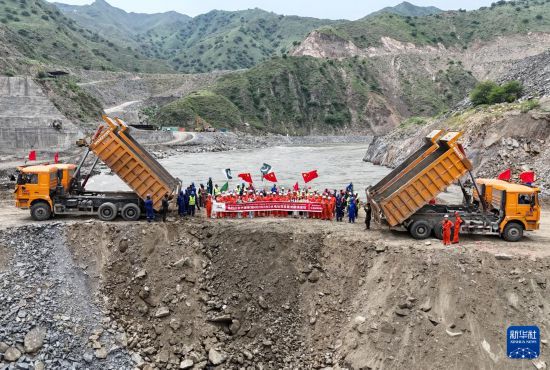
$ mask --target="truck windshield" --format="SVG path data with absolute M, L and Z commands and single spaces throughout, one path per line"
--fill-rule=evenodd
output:
M 519 194 L 518 203 L 518 204 L 529 205 L 534 204 L 535 197 L 531 194 Z
M 38 174 L 32 174 L 20 173 L 18 174 L 17 183 L 18 185 L 31 184 L 38 184 Z

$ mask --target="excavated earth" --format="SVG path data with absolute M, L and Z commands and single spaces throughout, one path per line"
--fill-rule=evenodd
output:
M 271 219 L 209 221 L 202 219 L 153 224 L 64 219 L 46 224 L 30 224 L 0 230 L 0 369 L 135 369 L 418 369 L 505 369 L 544 368 L 550 361 L 547 339 L 550 333 L 550 253 L 548 232 L 530 235 L 520 243 L 508 244 L 495 237 L 468 238 L 458 246 L 443 247 L 438 240 L 414 241 L 404 233 L 377 229 L 365 233 L 361 225 L 339 224 L 313 220 Z M 539 325 L 543 341 L 541 358 L 534 361 L 506 359 L 506 328 L 510 325 Z

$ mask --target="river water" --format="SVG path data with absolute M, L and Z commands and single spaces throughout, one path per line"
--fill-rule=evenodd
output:
M 336 145 L 284 146 L 245 150 L 238 150 L 222 152 L 184 153 L 158 161 L 174 176 L 182 180 L 185 187 L 192 182 L 196 184 L 206 184 L 209 176 L 221 187 L 226 181 L 223 169 L 230 168 L 234 179 L 229 181 L 232 189 L 241 182 L 237 177 L 237 173 L 251 173 L 256 187 L 262 187 L 271 188 L 272 184 L 266 181 L 261 182 L 260 169 L 263 163 L 270 164 L 278 179 L 278 184 L 287 188 L 291 187 L 298 181 L 302 188 L 304 184 L 301 173 L 313 170 L 317 170 L 320 177 L 306 185 L 318 190 L 331 189 L 343 189 L 352 181 L 355 189 L 364 199 L 364 189 L 369 185 L 374 184 L 389 172 L 388 168 L 374 165 L 363 161 L 366 149 L 366 144 L 340 144 Z M 130 190 L 117 176 L 103 174 L 92 177 L 87 187 L 90 190 Z

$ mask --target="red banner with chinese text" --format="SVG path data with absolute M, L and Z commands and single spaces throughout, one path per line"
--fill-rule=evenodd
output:
M 266 202 L 263 201 L 259 202 L 252 202 L 236 204 L 234 203 L 231 204 L 214 202 L 213 209 L 216 212 L 236 212 L 259 211 L 297 211 L 318 213 L 323 211 L 323 206 L 321 203 L 303 202 L 304 203 L 296 202 L 288 202 L 278 201 Z

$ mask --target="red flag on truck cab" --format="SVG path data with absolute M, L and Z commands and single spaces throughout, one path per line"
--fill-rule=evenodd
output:
M 521 182 L 525 184 L 529 184 L 534 182 L 535 180 L 535 172 L 531 171 L 525 171 L 527 172 L 522 172 L 519 176 Z
M 296 192 L 300 191 L 299 190 L 299 186 L 298 182 L 296 182 L 293 187 L 293 190 Z
M 507 169 L 498 175 L 498 178 L 499 180 L 510 181 L 511 177 L 511 169 Z
M 264 175 L 263 178 L 271 182 L 276 183 L 278 182 L 276 176 L 274 172 L 271 172 Z
M 57 151 L 54 155 L 54 162 L 55 164 L 59 163 L 59 154 Z
M 241 173 L 237 175 L 240 178 L 244 181 L 248 183 L 252 183 L 253 181 L 250 173 Z
M 36 156 L 36 151 L 32 150 L 33 151 L 30 151 L 28 156 L 28 160 L 33 161 L 35 161 L 37 157 Z
M 313 171 L 302 173 L 302 177 L 303 177 L 305 183 L 307 183 L 319 177 L 318 176 L 317 170 L 313 170 Z

